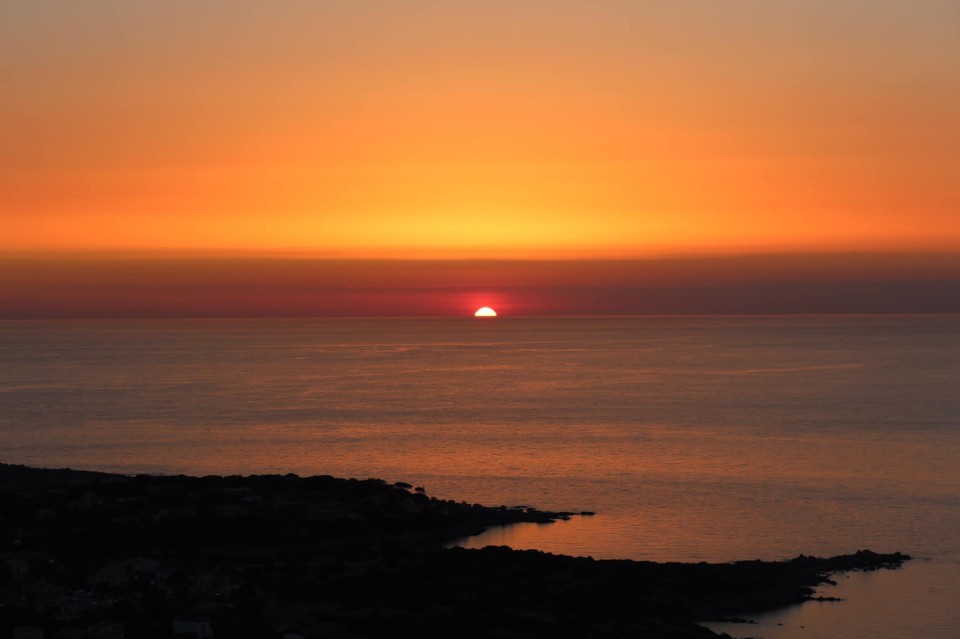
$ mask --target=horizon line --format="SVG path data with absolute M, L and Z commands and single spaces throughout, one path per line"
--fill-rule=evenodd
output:
M 210 320 L 432 320 L 461 319 L 487 324 L 494 323 L 498 320 L 577 319 L 628 319 L 632 318 L 681 319 L 692 319 L 712 317 L 724 318 L 848 318 L 899 317 L 960 317 L 960 312 L 951 311 L 896 312 L 876 311 L 850 313 L 808 312 L 774 313 L 761 312 L 729 313 L 664 313 L 618 314 L 614 313 L 537 315 L 531 314 L 504 315 L 499 313 L 496 317 L 478 318 L 471 314 L 415 315 L 202 315 L 132 315 L 72 316 L 0 317 L 0 322 L 60 321 L 169 321 Z

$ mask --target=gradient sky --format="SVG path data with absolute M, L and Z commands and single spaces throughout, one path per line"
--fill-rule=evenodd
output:
M 390 277 L 404 261 L 477 261 L 479 282 L 447 277 L 442 286 L 453 296 L 520 287 L 530 269 L 519 264 L 616 260 L 619 276 L 640 277 L 618 285 L 669 288 L 680 284 L 641 278 L 635 265 L 682 258 L 707 270 L 685 270 L 684 286 L 696 288 L 713 267 L 696 260 L 754 255 L 755 273 L 736 268 L 742 285 L 807 278 L 811 285 L 875 281 L 940 283 L 931 301 L 955 289 L 956 269 L 896 270 L 910 260 L 953 264 L 960 247 L 960 6 L 955 0 L 636 1 L 628 0 L 464 0 L 224 1 L 188 2 L 11 0 L 0 4 L 0 288 L 8 301 L 0 315 L 92 313 L 94 308 L 127 308 L 112 272 L 120 265 L 156 263 L 166 278 L 156 294 L 185 315 L 191 311 L 183 272 L 244 264 L 224 277 L 239 292 L 250 263 L 293 264 L 301 273 L 348 272 L 391 281 L 345 311 L 378 314 L 411 310 L 390 302 L 406 291 L 438 284 Z M 277 275 L 273 292 L 249 296 L 244 312 L 255 312 L 271 294 L 283 308 L 333 312 L 322 304 L 295 304 L 291 280 Z M 822 277 L 811 275 L 819 255 L 863 255 L 860 273 Z M 537 299 L 522 308 L 564 313 L 584 305 Z M 552 267 L 549 288 L 568 286 L 569 269 Z M 806 255 L 790 273 L 772 268 L 785 255 Z M 902 303 L 899 310 L 931 310 L 938 305 Z M 35 287 L 31 307 L 22 286 L 28 280 Z M 609 276 L 581 284 L 609 288 Z M 449 310 L 437 297 L 423 307 Z M 508 262 L 518 281 L 501 277 Z

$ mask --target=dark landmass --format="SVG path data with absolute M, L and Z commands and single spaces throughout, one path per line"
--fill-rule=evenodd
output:
M 572 515 L 526 508 L 488 507 L 427 497 L 422 488 L 380 481 L 287 475 L 239 477 L 133 476 L 0 465 L 0 637 L 83 639 L 206 637 L 246 639 L 346 637 L 633 637 L 679 639 L 718 637 L 697 621 L 729 619 L 806 600 L 835 571 L 898 567 L 909 556 L 865 551 L 827 559 L 800 556 L 790 561 L 681 564 L 579 558 L 491 546 L 481 550 L 443 549 L 441 545 L 492 526 L 523 522 L 551 522 Z

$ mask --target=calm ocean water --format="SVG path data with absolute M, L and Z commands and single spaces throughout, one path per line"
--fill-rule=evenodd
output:
M 501 543 L 574 554 L 659 560 L 712 561 L 850 552 L 860 548 L 906 552 L 919 558 L 899 571 L 844 575 L 822 594 L 847 598 L 843 603 L 810 603 L 758 619 L 759 625 L 721 627 L 727 633 L 772 639 L 844 637 L 958 639 L 960 628 L 960 317 L 799 318 L 452 319 L 0 322 L 0 462 L 129 472 L 248 473 L 289 472 L 382 478 L 424 484 L 432 495 L 487 503 L 598 511 L 598 516 L 546 526 L 523 526 L 491 532 L 466 544 Z

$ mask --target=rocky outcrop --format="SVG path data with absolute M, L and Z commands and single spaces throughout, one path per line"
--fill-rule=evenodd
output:
M 909 557 L 862 552 L 828 559 L 803 557 L 781 562 L 748 561 L 723 564 L 697 564 L 605 561 L 491 547 L 480 550 L 442 549 L 443 544 L 492 526 L 521 522 L 549 522 L 572 515 L 523 507 L 490 507 L 432 498 L 410 484 L 290 475 L 240 477 L 132 476 L 0 465 L 0 638 L 24 627 L 43 629 L 45 636 L 85 636 L 103 627 L 130 637 L 167 638 L 195 626 L 216 637 L 267 639 L 271 637 L 637 637 L 688 638 L 717 636 L 696 622 L 731 617 L 802 601 L 834 571 L 896 567 Z

